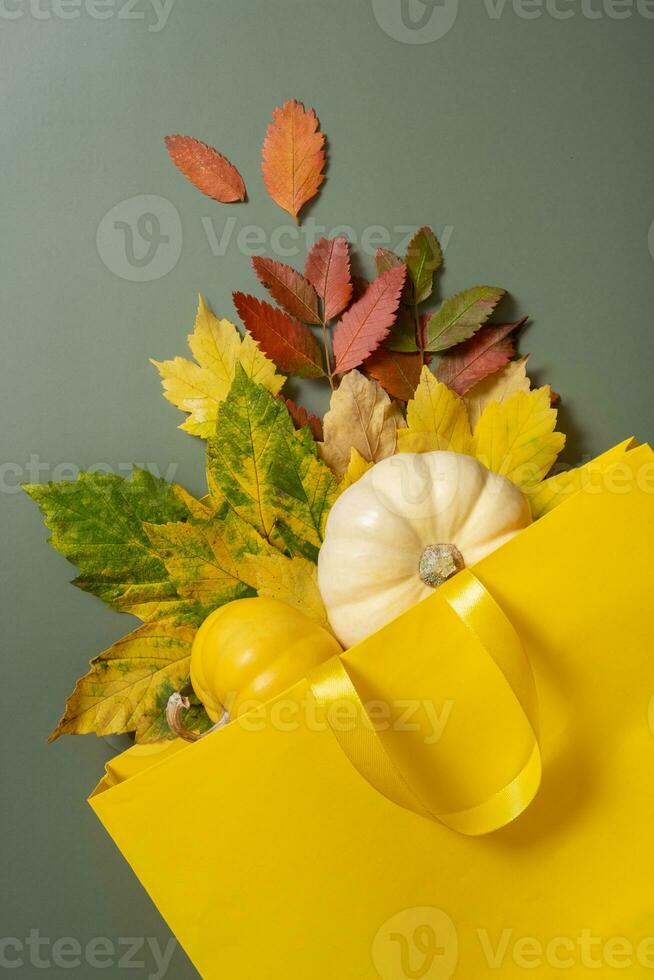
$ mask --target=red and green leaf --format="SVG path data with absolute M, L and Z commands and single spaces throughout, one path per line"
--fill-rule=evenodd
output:
M 318 308 L 318 296 L 313 286 L 303 275 L 290 266 L 266 257 L 252 257 L 252 263 L 257 277 L 280 306 L 288 313 L 303 322 L 319 325 L 321 321 Z
M 290 100 L 274 110 L 272 120 L 268 127 L 262 150 L 262 172 L 265 185 L 273 201 L 297 219 L 302 206 L 316 194 L 324 179 L 325 154 L 324 149 L 325 139 L 319 128 L 319 122 L 313 109 L 306 110 L 303 104 L 295 100 Z
M 441 359 L 436 372 L 437 378 L 446 384 L 459 395 L 464 395 L 476 384 L 505 366 L 515 353 L 513 333 L 526 323 L 526 317 L 514 323 L 483 327 L 476 335 L 444 355 Z
M 305 264 L 305 275 L 323 301 L 323 313 L 325 321 L 331 320 L 342 312 L 350 303 L 352 296 L 352 283 L 350 266 L 349 243 L 342 237 L 327 239 L 323 237 L 317 241 L 310 251 Z
M 395 321 L 406 276 L 406 267 L 402 266 L 385 271 L 373 281 L 359 300 L 355 302 L 345 314 L 335 328 L 333 339 L 333 347 L 336 372 L 342 374 L 360 365 L 381 343 L 386 337 Z
M 496 287 L 486 286 L 478 286 L 464 291 L 444 301 L 441 307 L 428 318 L 426 329 L 427 349 L 433 352 L 443 351 L 466 340 L 475 334 L 492 313 L 504 294 L 504 290 Z
M 238 314 L 249 332 L 263 350 L 284 373 L 309 378 L 317 378 L 324 374 L 321 351 L 317 341 L 308 327 L 269 304 L 254 297 L 240 292 L 235 292 L 233 298 Z
M 219 202 L 228 203 L 245 201 L 246 191 L 242 177 L 234 165 L 211 146 L 191 137 L 179 135 L 170 135 L 165 138 L 166 147 L 173 162 L 186 178 L 201 192 Z

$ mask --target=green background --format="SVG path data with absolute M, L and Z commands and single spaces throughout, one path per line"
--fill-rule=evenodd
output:
M 521 342 L 535 380 L 550 382 L 562 395 L 561 425 L 569 434 L 568 459 L 573 463 L 632 434 L 646 440 L 654 430 L 651 385 L 654 289 L 654 139 L 652 112 L 654 21 L 635 8 L 558 0 L 567 20 L 529 5 L 529 19 L 507 4 L 462 3 L 451 29 L 434 41 L 398 28 L 399 0 L 276 0 L 176 0 L 164 25 L 146 0 L 81 10 L 47 1 L 5 0 L 0 19 L 2 182 L 1 470 L 3 787 L 2 814 L 3 883 L 0 936 L 25 940 L 34 929 L 47 938 L 154 937 L 164 948 L 170 933 L 84 801 L 121 739 L 65 738 L 48 748 L 45 741 L 77 676 L 94 655 L 131 628 L 131 623 L 69 585 L 72 568 L 48 547 L 37 508 L 14 488 L 18 481 L 70 476 L 72 469 L 101 465 L 123 473 L 131 461 L 153 468 L 202 493 L 202 443 L 175 429 L 182 417 L 160 397 L 159 379 L 147 360 L 183 354 L 200 290 L 220 315 L 233 317 L 232 289 L 255 290 L 242 230 L 263 237 L 266 254 L 301 264 L 306 242 L 288 237 L 292 222 L 266 196 L 259 177 L 259 146 L 273 107 L 294 96 L 317 108 L 330 144 L 329 180 L 306 216 L 328 230 L 348 224 L 358 240 L 379 225 L 398 248 L 406 227 L 429 223 L 447 240 L 443 289 L 449 292 L 484 281 L 511 291 L 507 313 L 531 314 L 532 323 Z M 181 216 L 181 233 L 169 227 L 167 249 L 181 253 L 172 271 L 148 282 L 124 278 L 149 274 L 126 260 L 124 232 L 101 220 L 116 204 L 146 194 L 165 199 Z M 201 196 L 171 166 L 161 140 L 169 132 L 190 133 L 217 146 L 239 165 L 249 189 L 247 205 L 223 207 Z M 160 859 L 182 869 L 192 814 Z M 177 980 L 197 975 L 179 949 L 167 974 Z M 75 970 L 52 965 L 48 975 L 96 975 L 85 963 Z M 313 407 L 324 408 L 323 390 L 306 388 L 303 399 Z M 27 947 L 16 975 L 38 976 Z M 140 956 L 146 964 L 127 975 L 146 976 L 155 969 L 151 955 Z M 215 247 L 231 218 L 235 223 L 226 250 Z M 124 976 L 117 964 L 98 973 Z M 133 220 L 147 207 L 137 200 Z

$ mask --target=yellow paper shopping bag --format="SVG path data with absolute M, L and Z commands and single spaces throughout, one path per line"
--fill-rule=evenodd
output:
M 654 710 L 654 650 L 651 601 L 654 546 L 654 455 L 649 448 L 624 446 L 605 459 L 584 486 L 562 478 L 565 501 L 458 579 L 489 600 L 490 618 L 478 622 L 457 580 L 342 656 L 344 675 L 376 724 L 364 730 L 349 697 L 336 705 L 344 717 L 329 717 L 329 686 L 337 675 L 306 679 L 284 695 L 196 743 L 131 749 L 112 763 L 90 802 L 204 978 L 243 980 L 386 980 L 503 977 L 606 976 L 654 977 Z M 517 635 L 524 658 L 510 647 Z

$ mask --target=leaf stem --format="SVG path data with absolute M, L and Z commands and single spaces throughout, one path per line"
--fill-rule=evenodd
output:
M 323 338 L 323 342 L 325 361 L 327 369 L 326 375 L 329 381 L 332 392 L 335 388 L 334 381 L 334 372 L 332 366 L 329 339 L 329 334 L 327 322 L 322 316 L 321 319 L 321 326 Z
M 421 355 L 422 360 L 424 363 L 425 352 L 423 332 L 418 313 L 418 303 L 414 299 L 413 310 L 415 326 L 416 342 Z

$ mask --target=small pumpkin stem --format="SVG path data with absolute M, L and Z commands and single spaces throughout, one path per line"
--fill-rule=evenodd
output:
M 419 575 L 423 582 L 431 588 L 436 588 L 465 567 L 465 563 L 462 555 L 456 545 L 448 543 L 429 544 L 424 550 L 419 561 Z
M 194 742 L 198 741 L 227 724 L 230 719 L 227 711 L 224 711 L 223 716 L 210 729 L 202 733 L 193 732 L 184 725 L 181 716 L 183 710 L 187 710 L 190 706 L 189 698 L 184 693 L 176 692 L 170 696 L 166 709 L 166 719 L 169 726 L 176 735 L 187 741 Z

